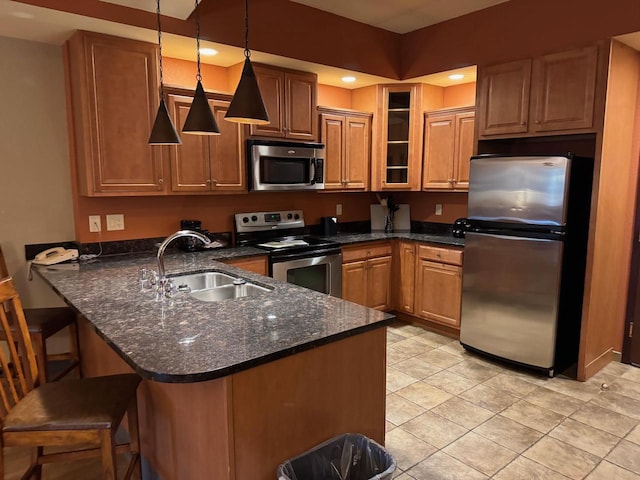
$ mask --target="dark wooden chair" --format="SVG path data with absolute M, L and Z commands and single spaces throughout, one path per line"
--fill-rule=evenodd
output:
M 81 377 L 76 318 L 76 314 L 70 307 L 48 307 L 44 308 L 32 308 L 24 310 L 25 315 L 36 353 L 40 378 L 40 383 L 58 380 L 77 368 L 79 375 Z M 46 345 L 47 339 L 65 328 L 69 328 L 69 349 L 68 353 L 48 354 Z M 8 277 L 9 274 L 2 250 L 0 245 L 0 278 Z
M 130 479 L 135 472 L 141 479 L 141 468 L 139 458 L 138 423 L 136 392 L 140 379 L 135 373 L 82 379 L 68 379 L 64 381 L 47 383 L 39 386 L 38 365 L 35 358 L 35 352 L 20 300 L 12 280 L 11 277 L 0 279 L 0 322 L 0 329 L 6 337 L 6 349 L 0 349 L 0 418 L 2 425 L 0 438 L 2 446 L 30 446 L 35 448 L 35 454 L 28 470 L 22 478 L 41 479 L 43 464 L 101 455 L 104 480 L 116 480 L 116 454 L 125 451 L 132 452 L 125 478 Z M 128 419 L 130 443 L 117 446 L 114 436 L 126 412 Z M 43 454 L 43 448 L 49 446 L 77 448 L 79 446 L 88 447 L 81 450 Z M 0 478 L 4 478 L 3 452 L 0 452 Z

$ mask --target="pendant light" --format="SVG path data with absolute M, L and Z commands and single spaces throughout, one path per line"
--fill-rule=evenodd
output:
M 181 144 L 181 141 L 170 117 L 164 100 L 163 79 L 162 49 L 161 30 L 160 0 L 157 0 L 157 10 L 158 40 L 160 87 L 160 102 L 156 117 L 152 128 L 148 143 L 154 145 L 158 145 Z
M 181 132 L 186 134 L 209 135 L 219 135 L 220 131 L 215 118 L 212 112 L 201 82 L 200 45 L 200 28 L 198 4 L 198 0 L 195 0 L 196 39 L 197 53 L 197 76 L 196 74 L 197 83 L 194 97 L 186 119 Z
M 269 118 L 264 105 L 259 89 L 257 81 L 250 59 L 251 53 L 248 46 L 249 25 L 248 6 L 248 0 L 245 0 L 245 46 L 244 50 L 245 60 L 241 77 L 229 108 L 225 116 L 225 120 L 238 123 L 264 125 L 269 123 Z

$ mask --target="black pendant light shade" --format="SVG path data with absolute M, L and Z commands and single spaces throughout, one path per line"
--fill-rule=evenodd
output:
M 188 134 L 207 135 L 216 135 L 220 134 L 220 130 L 212 112 L 200 80 L 198 80 L 193 100 L 181 132 Z
M 165 99 L 161 98 L 159 107 L 148 142 L 149 144 L 158 145 L 181 144 L 181 141 L 170 117 L 164 100 Z
M 250 60 L 247 56 L 245 60 L 241 77 L 229 108 L 225 116 L 225 120 L 237 123 L 265 125 L 269 123 L 269 118 L 266 110 L 259 90 L 257 80 Z
M 149 137 L 148 144 L 155 145 L 169 145 L 182 143 L 173 123 L 170 117 L 164 100 L 163 77 L 162 50 L 162 34 L 161 23 L 160 0 L 156 0 L 156 13 L 157 21 L 158 43 L 159 76 L 160 84 L 160 102 L 154 123 Z

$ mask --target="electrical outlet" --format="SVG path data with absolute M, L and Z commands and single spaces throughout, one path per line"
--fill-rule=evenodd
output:
M 107 231 L 121 230 L 125 230 L 124 223 L 124 214 L 112 214 L 110 215 L 106 215 L 107 227 Z
M 435 209 L 435 215 L 442 215 L 442 204 L 436 204 Z
M 336 215 L 342 215 L 342 204 L 337 204 L 336 207 Z
M 101 230 L 101 216 L 99 215 L 90 215 L 89 218 L 89 231 L 92 232 L 100 232 Z

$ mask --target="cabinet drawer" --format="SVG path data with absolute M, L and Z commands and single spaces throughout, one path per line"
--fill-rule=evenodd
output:
M 360 260 L 365 260 L 368 258 L 372 258 L 391 255 L 392 253 L 392 248 L 390 243 L 373 243 L 375 244 L 363 245 L 359 245 L 352 247 L 347 247 L 342 249 L 343 263 Z
M 463 251 L 459 249 L 435 247 L 430 246 L 420 245 L 418 251 L 419 258 L 432 261 L 462 266 Z

